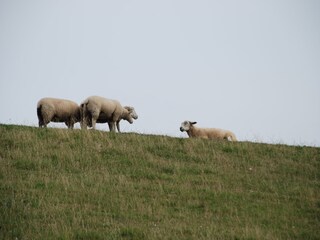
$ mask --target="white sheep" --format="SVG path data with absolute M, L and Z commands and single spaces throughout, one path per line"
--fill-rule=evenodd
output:
M 37 114 L 39 122 L 39 127 L 46 127 L 48 123 L 53 122 L 65 122 L 68 128 L 73 129 L 74 124 L 80 121 L 80 109 L 77 103 L 69 100 L 64 99 L 50 98 L 43 98 L 38 101 L 37 108 Z
M 215 128 L 198 128 L 194 126 L 197 122 L 195 122 L 185 121 L 181 123 L 180 132 L 186 131 L 188 135 L 190 138 L 192 137 L 208 139 L 224 139 L 233 141 L 237 141 L 235 134 L 228 130 L 224 130 Z
M 134 107 L 126 106 L 122 107 L 125 109 L 121 117 L 116 123 L 116 125 L 118 132 L 122 132 L 120 130 L 120 121 L 124 119 L 125 120 L 129 118 L 128 115 L 130 114 L 132 118 L 137 119 L 138 117 L 138 116 L 135 111 Z M 112 126 L 111 121 L 107 119 L 105 119 L 102 117 L 100 115 L 96 122 L 97 123 L 104 123 L 108 122 L 109 129 L 111 132 Z M 92 127 L 92 119 L 90 118 L 88 119 L 87 120 L 87 125 L 90 127 Z
M 120 132 L 120 124 L 119 124 L 122 119 L 127 121 L 131 124 L 133 123 L 133 119 L 137 119 L 138 117 L 133 107 L 127 107 L 129 106 L 122 107 L 119 101 L 105 98 L 97 96 L 91 96 L 84 101 L 80 106 L 81 116 L 81 128 L 85 129 L 89 126 L 95 129 L 96 123 L 108 123 L 110 131 L 115 131 L 117 126 L 118 132 Z

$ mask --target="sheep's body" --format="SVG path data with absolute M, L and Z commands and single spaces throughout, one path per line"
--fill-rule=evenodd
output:
M 116 125 L 119 133 L 120 131 L 120 126 L 119 124 L 122 119 L 127 120 L 131 124 L 133 123 L 133 119 L 139 118 L 135 112 L 133 107 L 122 107 L 119 101 L 105 98 L 97 96 L 91 96 L 84 101 L 80 106 L 81 114 L 81 128 L 87 128 L 87 126 L 91 127 L 95 129 L 97 123 L 108 123 L 110 131 L 116 131 Z
M 80 121 L 80 110 L 78 104 L 72 101 L 64 99 L 50 98 L 42 98 L 37 105 L 37 114 L 39 122 L 39 127 L 46 127 L 48 123 L 53 122 L 64 122 L 68 128 L 73 128 L 74 124 Z
M 186 131 L 189 137 L 203 138 L 206 139 L 224 139 L 232 141 L 237 141 L 236 137 L 234 133 L 228 130 L 219 129 L 215 128 L 198 128 L 193 125 L 197 123 L 195 122 L 185 121 L 181 124 L 180 131 Z

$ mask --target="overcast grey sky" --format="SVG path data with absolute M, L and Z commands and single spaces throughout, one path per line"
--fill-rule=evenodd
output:
M 133 125 L 123 121 L 121 125 L 124 131 L 185 137 L 186 133 L 179 132 L 180 123 L 185 120 L 197 121 L 199 127 L 215 127 L 233 130 L 239 140 L 303 145 L 320 146 L 320 1 L 316 0 L 170 0 L 123 0 L 119 1 L 93 0 L 0 0 L 0 123 L 37 126 L 36 106 L 38 99 L 48 96 L 73 100 L 79 103 L 92 94 L 119 100 L 124 105 L 133 105 L 140 117 Z M 105 130 L 108 126 L 100 124 L 99 129 Z M 65 127 L 62 123 L 50 126 Z

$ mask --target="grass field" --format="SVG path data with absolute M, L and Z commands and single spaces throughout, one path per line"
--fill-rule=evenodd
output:
M 320 148 L 279 145 L 272 145 L 243 142 L 235 143 L 194 139 L 183 139 L 160 136 L 132 134 L 114 134 L 105 132 L 58 129 L 44 129 L 0 124 L 0 239 L 175 239 L 320 239 Z

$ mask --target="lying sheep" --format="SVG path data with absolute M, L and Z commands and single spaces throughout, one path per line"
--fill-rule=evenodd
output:
M 213 128 L 198 128 L 194 126 L 197 122 L 184 121 L 181 125 L 180 130 L 181 132 L 186 131 L 189 137 L 194 137 L 208 139 L 224 139 L 233 141 L 237 141 L 235 134 L 230 131 L 226 130 L 219 129 Z
M 53 122 L 65 122 L 68 128 L 73 129 L 74 124 L 80 121 L 80 109 L 77 103 L 69 100 L 52 98 L 42 98 L 37 105 L 37 114 L 39 122 L 39 127 L 46 127 L 48 123 Z
M 84 101 L 80 106 L 81 116 L 81 128 L 86 130 L 87 126 L 95 128 L 96 123 L 108 123 L 110 131 L 115 131 L 117 126 L 118 132 L 120 132 L 120 124 L 119 124 L 122 119 L 127 120 L 131 124 L 133 123 L 133 119 L 137 119 L 138 117 L 133 107 L 122 107 L 119 101 L 115 100 L 107 99 L 102 97 L 96 96 L 91 96 Z

